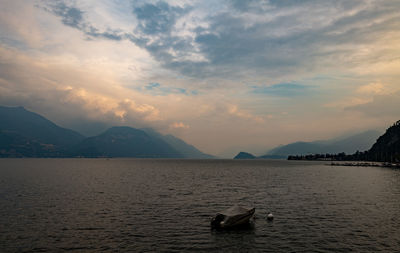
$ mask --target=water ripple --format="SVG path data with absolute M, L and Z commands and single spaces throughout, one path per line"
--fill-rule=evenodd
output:
M 400 252 L 400 247 L 400 171 L 369 167 L 330 167 L 318 162 L 205 160 L 84 159 L 4 159 L 0 161 L 0 246 L 1 252 L 187 252 L 350 252 Z M 209 225 L 211 217 L 217 212 L 237 203 L 256 207 L 256 218 L 250 226 L 243 229 L 225 230 L 212 230 Z M 268 212 L 274 212 L 275 220 L 269 223 L 265 218 Z

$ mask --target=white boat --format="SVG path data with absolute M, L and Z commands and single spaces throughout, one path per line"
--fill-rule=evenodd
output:
M 255 212 L 255 208 L 248 208 L 237 206 L 233 206 L 229 208 L 216 214 L 216 216 L 212 219 L 211 224 L 212 228 L 227 228 L 239 226 L 244 224 L 249 223 L 249 221 L 253 216 Z

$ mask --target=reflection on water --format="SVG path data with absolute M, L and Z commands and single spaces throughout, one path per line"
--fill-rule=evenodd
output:
M 255 231 L 256 227 L 254 222 L 235 228 L 225 229 L 212 229 L 211 232 L 213 238 L 212 239 L 213 244 L 216 249 L 235 249 L 242 252 L 247 251 L 251 249 L 255 249 L 256 244 L 255 241 L 256 235 Z
M 318 162 L 284 161 L 186 160 L 92 159 L 1 159 L 0 164 L 0 249 L 4 252 L 48 252 L 71 251 L 98 252 L 102 251 L 161 252 L 211 251 L 218 252 L 282 252 L 339 251 L 375 252 L 380 251 L 395 252 L 400 250 L 400 242 L 398 235 L 400 231 L 400 171 L 383 168 L 326 166 Z M 243 228 L 228 230 L 217 230 L 209 228 L 211 216 L 237 203 L 256 207 L 256 218 L 253 224 Z M 275 215 L 273 223 L 266 220 L 269 211 Z

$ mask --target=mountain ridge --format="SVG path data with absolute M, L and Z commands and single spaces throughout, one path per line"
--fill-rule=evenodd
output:
M 382 166 L 395 167 L 400 167 L 400 120 L 399 120 L 387 129 L 384 134 L 380 136 L 372 146 L 367 150 L 362 152 L 358 151 L 352 154 L 346 154 L 345 152 L 341 152 L 336 154 L 322 154 L 298 155 L 289 156 L 287 160 L 321 160 L 344 161 L 366 161 L 381 162 L 386 163 Z M 368 164 L 350 163 L 349 165 L 359 166 L 360 165 L 364 166 L 368 166 Z
M 99 134 L 94 136 L 86 137 L 75 131 L 61 127 L 39 114 L 29 111 L 22 107 L 10 107 L 0 106 L 0 153 L 0 157 L 108 157 L 173 158 L 212 158 L 213 156 L 204 153 L 200 151 L 193 146 L 172 135 L 163 135 L 153 130 L 151 135 L 147 129 L 147 131 L 126 126 L 118 126 L 112 127 Z
M 267 152 L 266 155 L 277 155 L 281 156 L 296 155 L 303 155 L 315 153 L 337 153 L 342 152 L 349 153 L 353 153 L 357 151 L 363 151 L 369 149 L 380 135 L 381 133 L 375 130 L 369 130 L 363 132 L 344 137 L 335 138 L 327 140 L 319 140 L 310 142 L 306 142 L 302 141 L 292 143 L 274 148 Z
M 85 137 L 79 133 L 70 129 L 64 128 L 59 126 L 42 116 L 36 113 L 28 111 L 23 107 L 8 107 L 0 106 L 0 116 L 2 120 L 0 122 L 0 130 L 18 133 L 28 138 L 37 140 L 44 143 L 53 144 L 60 147 L 71 146 L 84 139 Z
M 117 126 L 107 129 L 106 131 L 99 135 L 87 138 L 73 148 L 71 156 L 88 157 L 126 157 L 149 158 L 183 158 L 183 155 L 181 154 L 168 144 L 162 140 L 157 138 L 153 138 L 144 131 L 126 126 Z
M 145 131 L 148 134 L 161 139 L 170 145 L 180 153 L 186 158 L 203 159 L 210 159 L 215 158 L 214 156 L 204 153 L 192 145 L 188 144 L 182 140 L 170 134 L 164 135 L 161 134 L 155 131 L 154 129 L 150 128 L 142 128 L 141 130 Z
M 389 127 L 384 134 L 380 136 L 374 144 L 367 152 L 367 156 L 369 160 L 384 162 L 393 162 L 400 163 L 400 120 Z
M 354 153 L 357 151 L 361 151 L 368 150 L 373 144 L 380 134 L 377 130 L 369 130 L 363 132 L 344 137 L 339 137 L 331 139 L 325 140 L 320 140 L 309 142 L 300 141 L 287 144 L 288 145 L 281 145 L 270 150 L 265 155 L 257 156 L 247 153 L 255 157 L 251 158 L 250 156 L 244 159 L 285 159 L 289 156 L 298 156 L 312 154 L 323 154 L 327 153 L 331 154 L 343 152 L 348 153 Z M 237 156 L 241 155 L 239 153 Z
M 244 152 L 242 151 L 238 153 L 233 159 L 256 159 L 257 157 L 250 153 Z

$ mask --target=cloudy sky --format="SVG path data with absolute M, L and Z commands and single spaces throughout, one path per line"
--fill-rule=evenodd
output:
M 231 156 L 242 149 L 260 154 L 277 145 L 302 140 L 319 140 L 370 129 L 382 129 L 400 118 L 400 1 L 394 0 L 333 1 L 225 0 L 165 1 L 117 0 L 0 0 L 0 105 L 11 106 L 19 105 L 43 115 L 62 126 L 72 128 L 88 135 L 96 134 L 112 125 L 126 125 L 134 127 L 151 127 L 163 133 L 170 133 L 211 154 Z

